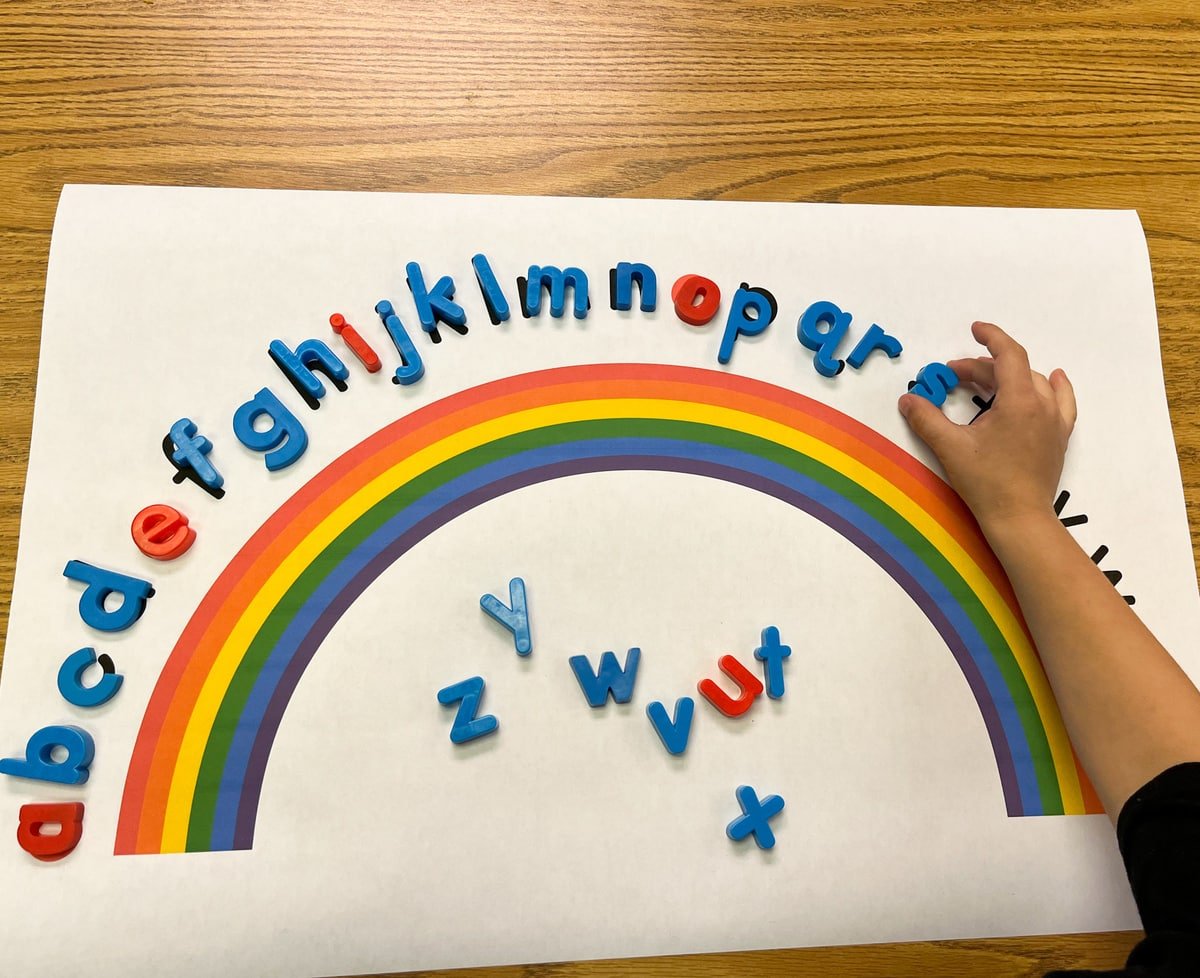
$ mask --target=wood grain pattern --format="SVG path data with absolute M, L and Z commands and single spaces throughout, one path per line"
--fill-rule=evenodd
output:
M 1200 385 L 1196 372 L 1200 341 L 1200 11 L 1182 0 L 1132 2 L 937 0 L 785 3 L 768 0 L 612 0 L 596 5 L 506 0 L 487 3 L 179 0 L 9 0 L 0 10 L 0 313 L 8 355 L 0 380 L 0 627 L 6 626 L 28 445 L 47 249 L 58 191 L 66 181 L 271 187 L 986 205 L 1138 208 L 1147 231 L 1157 289 L 1164 367 L 1192 526 L 1200 526 Z M 932 943 L 486 969 L 477 976 L 705 976 L 709 975 L 1024 976 L 1066 966 L 1113 967 L 1124 958 L 1136 934 Z

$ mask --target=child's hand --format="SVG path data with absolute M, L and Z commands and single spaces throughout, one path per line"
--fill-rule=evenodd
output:
M 898 407 L 914 431 L 938 457 L 956 491 L 965 500 L 985 532 L 1005 524 L 1052 513 L 1052 506 L 1062 469 L 1066 447 L 1076 419 L 1076 405 L 1072 386 L 1061 368 L 1048 377 L 1031 370 L 1025 349 L 996 325 L 976 321 L 971 328 L 974 336 L 993 356 L 951 360 L 948 365 L 964 383 L 971 384 L 985 396 L 995 395 L 993 406 L 969 426 L 955 424 L 925 398 L 909 393 L 900 397 Z

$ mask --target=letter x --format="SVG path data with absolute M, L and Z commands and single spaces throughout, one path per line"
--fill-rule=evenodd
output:
M 726 830 L 729 838 L 734 841 L 740 841 L 753 833 L 756 844 L 761 849 L 771 849 L 775 844 L 775 836 L 769 824 L 769 819 L 780 813 L 784 807 L 784 801 L 779 795 L 768 795 L 760 801 L 754 788 L 743 784 L 735 792 L 743 814 L 729 823 Z

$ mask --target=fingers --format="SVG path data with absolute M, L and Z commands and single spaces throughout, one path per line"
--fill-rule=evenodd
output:
M 976 321 L 972 326 L 972 333 L 976 340 L 987 347 L 995 361 L 996 389 L 1010 387 L 1015 390 L 1026 389 L 1031 385 L 1030 366 L 1026 350 L 999 327 L 994 324 Z
M 1073 428 L 1077 419 L 1077 406 L 1072 384 L 1062 369 L 1056 369 L 1050 375 L 1049 382 L 1057 402 L 1061 414 L 1067 426 L 1068 434 Z
M 994 393 L 996 387 L 995 364 L 991 357 L 976 357 L 948 361 L 947 366 L 954 371 L 961 381 L 972 385 L 982 393 L 989 395 Z
M 911 393 L 901 396 L 898 405 L 899 409 L 911 428 L 930 448 L 944 464 L 945 453 L 949 451 L 960 432 L 960 426 L 951 421 L 926 398 Z

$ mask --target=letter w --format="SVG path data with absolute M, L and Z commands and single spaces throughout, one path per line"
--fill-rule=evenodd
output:
M 595 708 L 605 706 L 610 692 L 616 703 L 627 703 L 632 697 L 641 650 L 635 647 L 628 650 L 625 664 L 623 669 L 612 651 L 602 653 L 599 670 L 593 671 L 587 656 L 582 654 L 570 657 L 569 661 L 589 705 Z

